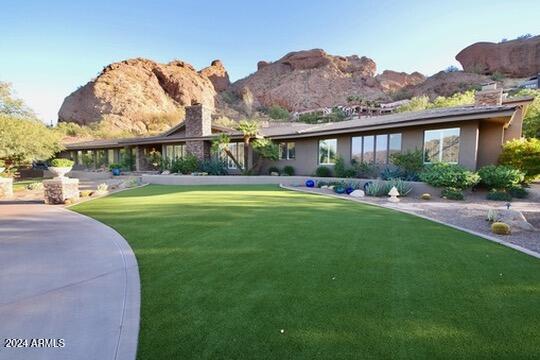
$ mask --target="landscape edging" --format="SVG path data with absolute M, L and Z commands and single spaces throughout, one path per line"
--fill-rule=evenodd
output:
M 383 208 L 397 211 L 418 217 L 437 223 L 448 226 L 461 231 L 471 234 L 513 249 L 533 257 L 540 259 L 540 253 L 527 249 L 518 245 L 512 244 L 488 235 L 455 225 L 444 222 L 440 220 L 429 217 L 406 210 L 375 203 L 364 201 L 358 198 L 341 196 L 339 195 L 327 193 L 320 193 L 316 192 L 280 184 L 280 188 L 292 191 L 324 196 L 366 204 Z

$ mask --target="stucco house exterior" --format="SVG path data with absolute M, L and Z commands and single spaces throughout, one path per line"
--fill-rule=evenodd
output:
M 475 170 L 485 165 L 496 163 L 506 141 L 521 137 L 523 117 L 532 98 L 503 99 L 503 91 L 492 84 L 477 92 L 475 105 L 358 118 L 334 123 L 315 124 L 293 123 L 275 123 L 261 128 L 260 135 L 280 144 L 280 161 L 265 161 L 263 172 L 272 166 L 282 167 L 288 165 L 293 166 L 297 175 L 312 175 L 318 166 L 333 166 L 338 156 L 342 157 L 348 165 L 353 160 L 385 166 L 391 153 L 419 149 L 423 150 L 425 163 L 440 161 L 459 164 L 470 169 Z M 231 150 L 241 162 L 243 157 L 242 133 L 233 129 L 212 125 L 210 110 L 198 104 L 186 108 L 185 121 L 159 136 L 93 141 L 68 144 L 63 155 L 72 158 L 78 168 L 84 167 L 82 161 L 83 153 L 92 158 L 96 167 L 119 161 L 122 156 L 132 156 L 134 160 L 133 171 L 151 170 L 148 161 L 148 153 L 159 150 L 163 157 L 171 159 L 190 153 L 202 160 L 211 156 L 211 143 L 220 133 L 226 133 L 231 139 Z M 229 172 L 233 174 L 238 172 L 233 161 L 228 161 Z

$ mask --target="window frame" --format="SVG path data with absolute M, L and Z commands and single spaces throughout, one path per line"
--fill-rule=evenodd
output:
M 423 131 L 423 145 L 422 149 L 423 157 L 423 164 L 428 165 L 433 164 L 438 162 L 442 162 L 443 154 L 444 140 L 443 142 L 444 136 L 443 137 L 444 132 L 449 131 L 457 130 L 458 134 L 458 146 L 457 161 L 453 162 L 444 162 L 450 164 L 459 164 L 460 145 L 461 139 L 461 127 L 451 127 L 453 128 L 429 129 Z M 438 160 L 434 161 L 426 161 L 426 134 L 429 132 L 440 132 L 439 141 L 439 149 Z
M 317 160 L 318 165 L 323 166 L 332 166 L 334 165 L 338 155 L 337 150 L 337 138 L 326 138 L 324 139 L 319 139 L 318 143 Z M 327 162 L 329 163 L 325 163 L 321 162 L 321 143 L 324 141 L 330 141 L 335 142 L 335 146 L 334 161 L 333 163 Z M 327 155 L 328 160 L 330 161 L 330 148 L 328 148 Z
M 280 142 L 279 145 L 279 160 L 295 160 L 295 153 L 296 155 L 295 146 L 295 142 Z M 291 148 L 295 149 L 294 150 L 294 156 L 291 156 Z M 285 150 L 286 157 L 283 157 L 283 150 Z
M 401 132 L 392 132 L 390 133 L 384 133 L 363 135 L 351 136 L 351 153 L 350 151 L 351 160 L 356 159 L 356 161 L 360 160 L 360 162 L 376 165 L 386 165 L 390 164 L 390 145 L 391 141 L 390 140 L 392 135 L 399 135 L 400 150 L 397 152 L 402 153 L 403 149 L 403 136 Z M 384 163 L 376 163 L 376 155 L 378 150 L 377 143 L 377 137 L 381 136 L 386 136 L 386 154 Z M 365 143 L 365 138 L 370 136 L 373 140 L 373 147 L 369 150 L 373 150 L 373 156 L 367 161 L 364 155 Z M 354 143 L 355 139 L 359 139 L 360 143 L 360 149 L 359 156 L 354 154 Z M 392 153 L 397 153 L 394 149 Z

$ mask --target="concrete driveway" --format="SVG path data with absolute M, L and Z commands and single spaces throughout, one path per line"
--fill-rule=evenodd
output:
M 2 342 L 0 349 L 0 359 L 135 359 L 139 324 L 140 298 L 140 284 L 136 259 L 127 242 L 114 230 L 94 220 L 60 207 L 37 204 L 5 204 L 0 203 L 0 338 Z

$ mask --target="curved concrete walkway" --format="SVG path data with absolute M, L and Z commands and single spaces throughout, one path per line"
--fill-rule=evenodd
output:
M 135 359 L 139 324 L 140 298 L 140 286 L 137 262 L 129 245 L 117 232 L 101 223 L 63 208 L 37 204 L 0 204 L 0 336 L 2 343 L 0 350 L 0 359 Z M 39 347 L 5 348 L 5 339 L 26 339 L 28 346 L 35 345 Z M 32 339 L 51 339 L 48 344 Z M 58 340 L 63 338 L 64 348 Z M 56 343 L 56 347 L 46 347 Z

